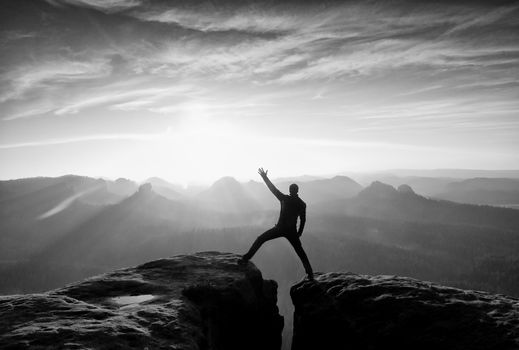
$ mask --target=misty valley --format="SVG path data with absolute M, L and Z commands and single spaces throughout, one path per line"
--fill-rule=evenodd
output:
M 0 182 L 0 293 L 5 294 L 28 293 L 44 291 L 118 268 L 137 265 L 151 260 L 183 253 L 202 251 L 225 251 L 243 254 L 258 235 L 274 225 L 280 206 L 262 183 L 252 181 L 241 183 L 230 177 L 223 178 L 208 187 L 185 188 L 154 177 L 140 185 L 130 180 L 120 179 L 114 181 L 69 175 L 55 178 L 30 178 Z M 362 185 L 345 175 L 331 178 L 307 178 L 281 179 L 275 183 L 285 193 L 292 181 L 299 182 L 301 196 L 307 203 L 307 227 L 301 239 L 315 271 L 349 271 L 365 274 L 381 274 L 407 276 L 451 286 L 519 296 L 519 210 L 504 207 L 519 199 L 519 180 L 494 178 L 447 181 L 438 178 L 394 177 Z M 290 332 L 292 307 L 288 289 L 305 275 L 301 263 L 286 240 L 278 239 L 265 244 L 253 259 L 265 276 L 279 282 L 279 309 L 285 316 L 285 332 Z M 416 183 L 424 195 L 417 193 L 408 183 Z M 472 204 L 461 203 L 470 197 Z

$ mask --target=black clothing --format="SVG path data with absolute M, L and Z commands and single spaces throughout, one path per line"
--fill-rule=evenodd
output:
M 312 268 L 309 261 L 307 256 L 303 248 L 297 232 L 295 232 L 295 226 L 293 232 L 291 233 L 284 231 L 277 226 L 275 226 L 258 237 L 253 244 L 250 249 L 242 258 L 249 261 L 261 246 L 265 242 L 273 239 L 281 237 L 285 237 L 291 244 L 302 262 L 306 273 L 312 276 Z
M 297 218 L 300 217 L 299 236 L 303 231 L 306 220 L 306 206 L 305 202 L 301 200 L 297 194 L 286 195 L 277 189 L 266 176 L 264 180 L 267 186 L 280 202 L 281 206 L 280 211 L 280 215 L 276 226 L 286 230 L 292 231 L 292 230 L 296 231 L 297 222 Z
M 275 187 L 265 175 L 264 180 L 267 186 L 278 199 L 281 205 L 279 218 L 276 226 L 260 235 L 255 241 L 247 253 L 243 257 L 244 260 L 250 260 L 260 247 L 266 241 L 281 237 L 285 237 L 291 244 L 302 262 L 307 274 L 312 276 L 312 269 L 307 256 L 303 248 L 299 238 L 303 231 L 306 220 L 306 205 L 304 201 L 300 199 L 297 194 L 285 195 Z M 297 230 L 297 218 L 300 217 L 300 225 Z
M 286 195 L 282 194 L 282 197 L 279 198 L 281 206 L 280 211 L 280 215 L 276 226 L 288 229 L 296 230 L 297 222 L 297 218 L 300 217 L 302 221 L 306 219 L 306 205 L 304 201 L 300 199 L 298 195 Z

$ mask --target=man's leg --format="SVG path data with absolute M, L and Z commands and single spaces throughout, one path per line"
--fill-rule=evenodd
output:
M 275 227 L 273 228 L 268 230 L 259 236 L 257 238 L 249 250 L 244 256 L 243 254 L 242 260 L 246 261 L 250 260 L 261 246 L 264 243 L 269 240 L 275 239 L 276 238 L 281 237 L 282 233 Z
M 293 247 L 295 251 L 301 260 L 303 264 L 305 271 L 309 278 L 313 278 L 313 271 L 307 256 L 303 248 L 300 240 L 298 236 L 296 235 L 288 235 L 284 237 L 286 237 Z

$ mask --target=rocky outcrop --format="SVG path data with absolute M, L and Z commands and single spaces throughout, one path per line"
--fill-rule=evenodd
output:
M 416 194 L 415 193 L 411 186 L 410 186 L 406 184 L 401 184 L 397 189 L 398 192 L 401 193 L 412 195 Z
M 123 269 L 43 294 L 0 296 L 0 348 L 133 349 L 224 349 L 279 349 L 281 345 L 281 334 L 283 322 L 276 305 L 277 297 L 277 283 L 263 280 L 261 273 L 252 263 L 242 267 L 236 264 L 238 255 L 213 252 L 190 254 L 154 261 L 132 268 Z
M 519 349 L 519 299 L 475 291 L 462 290 L 407 278 L 391 276 L 366 276 L 349 273 L 328 273 L 316 275 L 316 281 L 304 281 L 291 288 L 291 295 L 295 308 L 293 350 L 314 349 L 396 349 L 504 350 Z

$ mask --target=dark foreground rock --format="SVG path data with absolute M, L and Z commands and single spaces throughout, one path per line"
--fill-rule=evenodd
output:
M 498 350 L 519 349 L 519 299 L 474 291 L 462 290 L 407 278 L 388 276 L 366 276 L 347 273 L 329 273 L 317 275 L 316 281 L 304 281 L 292 287 L 291 294 L 295 308 L 293 350 L 314 349 L 401 349 Z
M 280 349 L 283 320 L 276 305 L 277 297 L 277 284 L 273 281 L 264 281 L 260 272 L 252 263 L 242 268 L 236 264 L 237 255 L 212 252 L 206 252 L 153 261 L 133 268 L 123 269 L 43 294 L 0 296 L 0 348 L 18 348 L 115 349 L 220 349 L 224 350 L 239 349 Z

